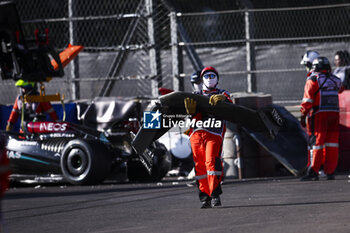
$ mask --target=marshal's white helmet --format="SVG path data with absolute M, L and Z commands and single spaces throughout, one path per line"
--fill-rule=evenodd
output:
M 312 63 L 316 58 L 320 57 L 319 53 L 316 51 L 312 51 L 311 50 L 307 51 L 302 57 L 302 59 L 300 63 L 300 64 L 305 66 L 308 72 L 309 71 L 310 71 L 312 67 Z

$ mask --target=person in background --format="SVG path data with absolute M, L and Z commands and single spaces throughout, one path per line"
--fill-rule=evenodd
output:
M 55 121 L 59 119 L 55 111 L 52 107 L 52 105 L 48 102 L 32 103 L 23 103 L 24 95 L 39 95 L 36 87 L 36 83 L 22 80 L 18 80 L 15 85 L 20 88 L 20 93 L 17 97 L 14 104 L 8 120 L 7 122 L 6 131 L 11 131 L 18 119 L 21 115 L 22 108 L 24 104 L 25 104 L 24 113 L 24 117 L 23 122 L 29 122 L 34 120 L 34 118 L 43 113 L 46 113 L 50 115 L 51 119 Z
M 221 158 L 221 154 L 224 132 L 225 134 L 225 122 L 221 121 L 222 123 L 220 128 L 202 127 L 195 127 L 190 129 L 190 141 L 193 154 L 193 158 L 195 165 L 195 170 L 197 185 L 199 192 L 199 198 L 201 202 L 201 208 L 209 208 L 219 206 L 221 206 L 221 202 L 220 195 L 222 194 L 221 183 L 223 176 L 223 166 Z M 200 76 L 202 83 L 202 90 L 195 92 L 195 94 L 202 95 L 210 97 L 209 104 L 215 106 L 218 102 L 223 101 L 232 102 L 228 92 L 217 88 L 219 79 L 219 75 L 215 68 L 210 66 L 204 68 L 201 72 Z M 197 109 L 197 104 L 195 100 L 187 97 L 184 102 L 187 113 L 195 119 L 204 121 L 210 118 L 214 117 L 203 113 Z
M 339 105 L 338 94 L 344 90 L 340 79 L 331 73 L 331 67 L 329 61 L 326 57 L 317 57 L 312 64 L 312 73 L 307 79 L 304 90 L 304 94 L 301 106 L 301 117 L 300 121 L 302 126 L 306 125 L 305 121 L 308 115 L 307 131 L 310 136 L 310 162 L 308 165 L 307 172 L 305 176 L 301 178 L 302 181 L 313 180 L 318 180 L 318 173 L 322 165 L 325 173 L 327 174 L 327 180 L 331 180 L 335 179 L 335 170 L 337 166 L 339 146 Z
M 349 55 L 347 51 L 343 51 L 340 50 L 336 52 L 334 58 L 334 64 L 336 67 L 333 72 L 333 74 L 340 78 L 345 89 L 350 89 L 350 68 L 348 58 Z
M 191 75 L 190 80 L 192 87 L 193 91 L 196 92 L 200 92 L 202 88 L 202 84 L 201 77 L 200 78 L 201 71 L 197 71 L 195 72 Z
M 316 58 L 320 57 L 320 54 L 316 51 L 312 50 L 308 50 L 302 57 L 300 64 L 304 66 L 307 72 L 307 79 L 311 76 L 313 72 L 312 67 L 312 63 Z M 308 141 L 309 139 L 308 146 L 308 156 L 307 167 L 309 167 L 311 163 L 312 151 L 312 142 L 310 141 L 312 138 L 311 130 L 307 130 L 308 136 Z M 304 128 L 309 129 L 310 127 L 310 125 L 311 115 L 307 115 L 306 117 L 306 121 L 305 123 L 305 119 L 301 119 L 301 124 Z M 323 174 L 322 170 L 321 173 Z
M 316 51 L 312 50 L 308 50 L 302 57 L 300 64 L 303 65 L 308 73 L 307 77 L 308 75 L 309 77 L 312 72 L 312 63 L 316 58 L 320 57 L 320 54 Z
M 199 93 L 202 89 L 202 83 L 200 75 L 201 74 L 201 70 L 197 71 L 195 71 L 190 77 L 190 81 L 192 88 L 193 93 Z M 195 174 L 194 173 L 194 168 L 193 155 L 192 155 L 185 161 L 184 161 L 183 165 L 185 169 L 185 171 L 187 171 L 187 176 L 190 178 L 193 177 L 192 174 Z M 188 129 L 183 133 L 189 136 L 190 132 L 190 129 Z M 181 174 L 181 170 L 180 168 L 180 172 Z M 189 177 L 188 175 L 190 174 L 191 174 Z

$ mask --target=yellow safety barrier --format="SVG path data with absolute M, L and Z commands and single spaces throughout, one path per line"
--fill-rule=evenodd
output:
M 57 93 L 58 94 L 50 95 L 25 95 L 25 102 L 43 102 L 62 101 L 61 100 L 61 95 Z

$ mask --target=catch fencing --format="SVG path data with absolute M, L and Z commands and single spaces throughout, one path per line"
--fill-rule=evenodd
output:
M 65 77 L 54 79 L 46 85 L 48 93 L 62 92 L 68 100 L 91 99 L 97 96 L 157 96 L 159 87 L 180 90 L 191 91 L 189 76 L 196 70 L 208 65 L 216 67 L 220 74 L 220 87 L 232 92 L 260 92 L 271 94 L 275 103 L 286 104 L 297 104 L 302 97 L 306 72 L 300 64 L 301 56 L 308 50 L 315 50 L 332 61 L 336 50 L 349 50 L 350 30 L 350 4 L 289 8 L 229 10 L 219 12 L 208 9 L 204 12 L 182 13 L 159 0 L 123 0 L 113 1 L 103 0 L 99 1 L 89 0 L 17 0 L 16 2 L 25 36 L 32 37 L 35 29 L 49 28 L 50 39 L 58 50 L 63 50 L 69 43 L 85 46 L 84 50 L 75 61 L 65 68 Z M 14 86 L 14 81 L 1 81 L 0 99 L 2 104 L 12 103 L 18 92 Z

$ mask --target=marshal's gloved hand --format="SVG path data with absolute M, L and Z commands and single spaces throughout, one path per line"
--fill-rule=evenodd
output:
M 6 126 L 6 130 L 7 132 L 12 131 L 13 125 L 10 123 L 9 122 Z
M 184 99 L 185 109 L 186 107 L 186 112 L 190 115 L 194 115 L 196 111 L 196 107 L 197 103 L 194 99 L 189 98 L 185 98 L 187 99 Z
M 182 134 L 188 135 L 188 137 L 190 133 L 190 129 L 188 129 Z
M 209 104 L 215 106 L 219 101 L 223 101 L 227 98 L 225 96 L 220 94 L 215 94 L 217 95 L 212 95 L 209 100 Z
M 303 114 L 300 118 L 300 122 L 301 126 L 305 128 L 306 126 L 306 116 L 304 115 Z

